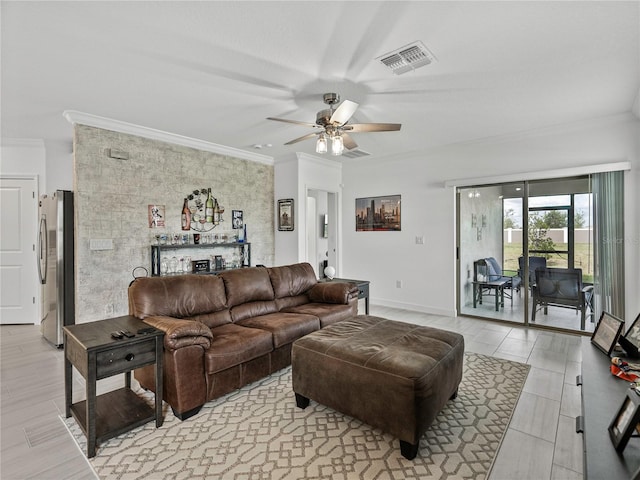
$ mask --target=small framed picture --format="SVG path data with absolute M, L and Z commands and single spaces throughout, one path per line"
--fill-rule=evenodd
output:
M 278 202 L 278 231 L 294 231 L 294 199 L 279 199 Z
M 165 227 L 165 205 L 153 205 L 148 205 L 148 222 L 149 228 L 161 228 Z
M 633 436 L 638 436 L 633 434 L 640 421 L 640 395 L 635 389 L 631 388 L 627 390 L 627 392 L 622 404 L 608 427 L 610 437 L 616 451 L 622 452 L 626 446 L 629 440 Z
M 638 315 L 624 335 L 621 335 L 618 340 L 619 343 L 629 357 L 636 358 L 640 357 L 640 313 Z
M 243 227 L 243 211 L 241 210 L 232 210 L 232 228 L 235 229 L 242 229 Z
M 598 348 L 608 355 L 610 355 L 613 349 L 616 344 L 624 323 L 622 320 L 606 312 L 602 312 L 600 319 L 591 338 L 591 342 Z

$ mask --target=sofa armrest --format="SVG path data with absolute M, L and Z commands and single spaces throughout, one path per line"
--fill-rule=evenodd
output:
M 344 304 L 349 304 L 349 301 L 358 297 L 359 291 L 357 285 L 353 283 L 343 282 L 327 282 L 325 283 L 318 283 L 311 288 L 308 292 L 309 299 L 313 302 L 323 303 Z
M 174 350 L 187 346 L 195 345 L 199 345 L 206 349 L 210 347 L 213 336 L 208 326 L 196 321 L 184 320 L 166 316 L 151 316 L 142 320 L 146 323 L 165 332 L 164 344 L 167 349 Z

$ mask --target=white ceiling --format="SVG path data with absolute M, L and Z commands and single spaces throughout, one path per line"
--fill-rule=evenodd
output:
M 640 1 L 536 2 L 441 1 L 385 2 L 328 1 L 281 2 L 211 1 L 189 2 L 23 2 L 1 1 L 1 104 L 2 138 L 44 138 L 46 142 L 71 141 L 71 125 L 62 117 L 63 110 L 75 110 L 258 153 L 253 144 L 273 144 L 258 152 L 276 157 L 293 151 L 314 152 L 313 140 L 285 147 L 284 142 L 311 132 L 310 128 L 265 120 L 269 115 L 314 123 L 316 112 L 324 108 L 322 93 L 334 91 L 360 105 L 351 122 L 402 122 L 402 131 L 352 134 L 360 149 L 379 157 L 592 119 L 631 111 L 640 89 Z M 375 58 L 419 39 L 438 58 L 436 63 L 397 77 Z

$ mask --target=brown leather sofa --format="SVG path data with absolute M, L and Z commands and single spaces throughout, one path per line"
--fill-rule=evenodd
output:
M 290 364 L 292 342 L 320 328 L 357 315 L 358 287 L 350 283 L 319 283 L 310 264 L 301 263 L 279 267 L 255 267 L 226 271 L 218 275 L 186 275 L 138 278 L 129 286 L 129 313 L 164 331 L 163 382 L 163 399 L 169 403 L 177 417 L 183 420 L 197 413 L 204 403 L 266 376 Z M 135 377 L 145 389 L 155 390 L 154 367 L 148 366 L 135 371 Z

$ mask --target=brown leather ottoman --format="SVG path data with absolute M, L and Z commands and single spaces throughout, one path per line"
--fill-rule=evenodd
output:
M 421 437 L 449 399 L 455 398 L 462 377 L 464 338 L 459 334 L 438 329 L 395 321 L 373 316 L 361 315 L 348 320 L 344 320 L 305 336 L 295 341 L 292 348 L 292 369 L 293 387 L 298 408 L 307 408 L 311 399 L 387 432 L 399 438 L 402 455 L 408 459 L 415 458 Z

